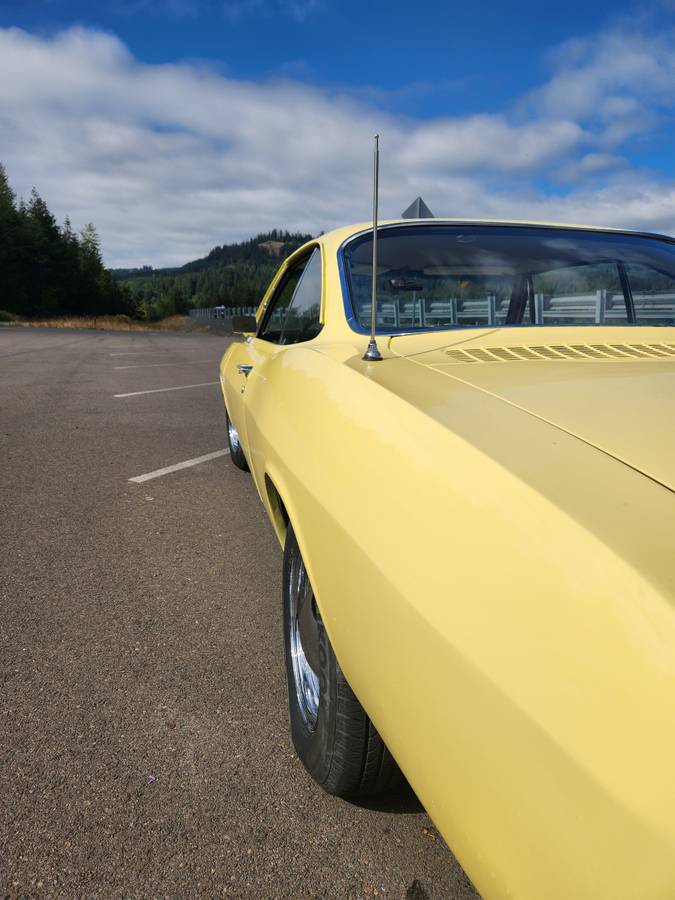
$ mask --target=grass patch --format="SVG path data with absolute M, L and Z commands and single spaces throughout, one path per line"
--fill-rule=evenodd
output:
M 170 316 L 163 320 L 155 322 L 143 322 L 132 319 L 124 314 L 113 316 L 85 317 L 58 317 L 36 320 L 25 320 L 19 321 L 17 316 L 12 320 L 5 320 L 0 317 L 0 321 L 11 321 L 24 327 L 39 328 L 105 330 L 142 332 L 147 331 L 187 331 L 194 332 L 207 331 L 208 329 L 201 326 L 188 316 Z

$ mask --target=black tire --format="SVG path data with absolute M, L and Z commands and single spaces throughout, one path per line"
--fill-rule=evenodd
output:
M 329 794 L 352 799 L 380 794 L 401 783 L 402 776 L 393 758 L 343 675 L 318 611 L 293 529 L 289 524 L 285 545 L 283 574 L 284 630 L 286 667 L 291 735 L 297 754 L 311 776 Z M 306 683 L 298 676 L 300 656 L 307 664 L 311 658 L 318 671 L 309 665 L 318 682 L 318 709 L 314 712 L 316 693 L 297 686 Z M 295 625 L 309 608 L 305 603 L 311 603 L 314 624 L 308 627 L 311 636 L 316 625 L 316 648 L 309 649 L 310 639 L 300 640 L 300 624 L 293 635 Z M 301 606 L 297 603 L 301 593 L 305 598 Z M 305 657 L 305 643 L 308 647 Z
M 230 457 L 234 465 L 243 471 L 248 472 L 250 469 L 242 449 L 239 439 L 238 433 L 226 410 L 226 421 L 228 444 Z

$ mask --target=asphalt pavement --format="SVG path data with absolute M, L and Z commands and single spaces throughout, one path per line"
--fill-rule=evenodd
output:
M 218 336 L 0 328 L 0 897 L 84 897 L 391 898 L 475 900 L 478 896 L 409 788 L 386 801 L 359 806 L 326 796 L 311 780 L 295 756 L 288 732 L 281 624 L 281 552 L 250 479 L 222 455 L 138 483 L 128 480 L 227 448 L 217 364 L 229 339 Z

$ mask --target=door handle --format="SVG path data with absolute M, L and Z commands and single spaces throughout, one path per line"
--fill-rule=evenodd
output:
M 237 369 L 240 373 L 247 377 L 253 369 L 253 365 L 237 364 Z

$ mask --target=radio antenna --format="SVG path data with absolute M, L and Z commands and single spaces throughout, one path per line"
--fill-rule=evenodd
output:
M 373 227 L 372 260 L 371 305 L 371 331 L 369 343 L 363 358 L 366 361 L 379 361 L 383 359 L 378 348 L 376 338 L 377 316 L 377 241 L 379 178 L 379 134 L 375 134 L 374 139 L 373 193 Z

